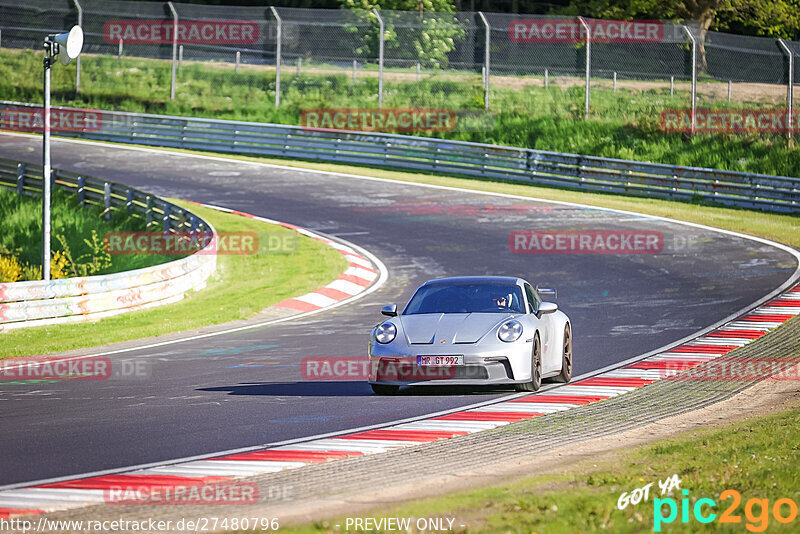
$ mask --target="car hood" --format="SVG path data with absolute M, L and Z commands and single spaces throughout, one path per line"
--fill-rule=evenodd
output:
M 475 343 L 501 323 L 513 317 L 513 314 L 497 313 L 450 313 L 448 314 L 423 314 L 403 315 L 399 317 L 403 331 L 409 344 L 428 344 L 439 343 L 443 340 L 448 343 Z

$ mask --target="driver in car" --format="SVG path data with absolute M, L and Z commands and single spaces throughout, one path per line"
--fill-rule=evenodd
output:
M 496 308 L 500 310 L 505 310 L 509 309 L 509 295 L 503 295 L 501 296 L 492 298 L 492 301 Z

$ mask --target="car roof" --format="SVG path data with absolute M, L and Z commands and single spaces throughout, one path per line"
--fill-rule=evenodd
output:
M 423 286 L 434 285 L 443 285 L 467 283 L 478 283 L 504 285 L 517 285 L 526 282 L 522 279 L 517 277 L 497 276 L 462 276 L 460 277 L 449 277 L 430 280 L 421 285 Z

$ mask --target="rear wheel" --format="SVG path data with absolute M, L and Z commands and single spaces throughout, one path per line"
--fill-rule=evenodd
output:
M 534 337 L 531 359 L 531 378 L 530 382 L 516 385 L 517 391 L 535 392 L 539 390 L 542 380 L 541 355 L 541 345 L 538 333 Z
M 399 386 L 394 385 L 378 384 L 371 384 L 371 388 L 376 395 L 381 395 L 385 396 L 396 395 L 399 391 Z
M 563 343 L 562 368 L 560 374 L 553 379 L 557 382 L 567 383 L 571 380 L 573 369 L 573 354 L 571 334 L 571 328 L 568 323 L 565 327 Z

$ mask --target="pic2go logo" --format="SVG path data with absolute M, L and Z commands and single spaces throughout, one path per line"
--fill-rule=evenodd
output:
M 680 522 L 687 525 L 691 520 L 690 516 L 699 523 L 706 524 L 714 522 L 738 524 L 742 523 L 742 517 L 736 513 L 742 500 L 741 495 L 738 491 L 729 489 L 722 492 L 719 497 L 720 502 L 732 498 L 732 502 L 719 516 L 713 511 L 717 506 L 717 502 L 710 498 L 700 498 L 691 505 L 688 497 L 689 491 L 685 489 L 681 492 L 683 496 L 679 505 L 674 498 L 655 498 L 653 502 L 654 510 L 654 532 L 662 532 L 662 524 L 671 524 L 677 519 L 680 512 Z M 747 521 L 745 528 L 751 532 L 763 532 L 768 528 L 770 516 L 779 523 L 786 524 L 790 523 L 796 519 L 798 514 L 798 506 L 792 499 L 784 498 L 775 500 L 771 507 L 769 499 L 750 498 L 744 505 L 744 514 Z M 668 515 L 664 516 L 665 507 L 668 511 Z

